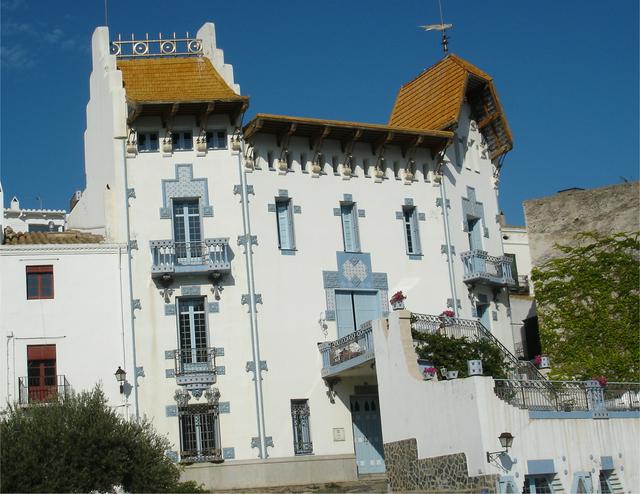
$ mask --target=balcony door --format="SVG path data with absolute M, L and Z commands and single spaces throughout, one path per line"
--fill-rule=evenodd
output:
M 176 259 L 177 265 L 202 264 L 203 250 L 199 204 L 199 199 L 181 199 L 179 200 L 173 200 L 173 220 L 174 236 Z
M 207 330 L 205 304 L 204 297 L 196 298 L 178 299 L 179 323 L 179 340 L 180 362 L 185 371 L 192 372 L 202 370 L 206 371 L 208 363 L 207 354 Z
M 368 321 L 378 319 L 381 315 L 380 305 L 378 301 L 378 294 L 374 291 L 370 292 L 366 291 L 344 291 L 336 290 L 336 313 L 338 332 L 338 338 L 340 338 L 354 332 L 362 324 Z
M 56 349 L 56 345 L 27 345 L 27 364 L 28 396 L 29 402 L 44 401 L 54 398 L 57 394 L 57 378 Z

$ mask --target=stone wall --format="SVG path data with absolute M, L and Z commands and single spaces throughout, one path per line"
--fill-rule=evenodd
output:
M 461 453 L 418 459 L 416 438 L 384 444 L 385 460 L 390 489 L 392 491 L 451 492 L 476 492 L 496 492 L 496 486 L 500 475 L 482 475 L 471 478 L 468 474 L 466 455 Z
M 586 190 L 570 190 L 547 197 L 525 201 L 524 207 L 532 264 L 537 267 L 557 254 L 554 244 L 575 244 L 574 236 L 580 232 L 595 231 L 606 235 L 624 231 L 631 232 L 639 230 L 640 206 L 640 182 L 633 182 Z

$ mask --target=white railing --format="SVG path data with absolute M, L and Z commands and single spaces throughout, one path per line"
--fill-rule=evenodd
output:
M 512 259 L 506 256 L 498 257 L 490 256 L 486 251 L 478 250 L 472 250 L 459 254 L 464 266 L 464 273 L 463 278 L 465 282 L 474 282 L 483 281 L 492 284 L 512 286 L 516 284 L 512 274 Z
M 202 267 L 211 271 L 230 271 L 230 262 L 228 238 L 215 238 L 197 242 L 176 242 L 172 240 L 155 240 L 150 242 L 152 254 L 152 273 L 162 273 L 173 272 L 177 270 L 188 272 L 190 267 L 200 271 Z

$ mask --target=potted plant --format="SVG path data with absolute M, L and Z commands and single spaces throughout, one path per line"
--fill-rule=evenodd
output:
M 534 365 L 541 369 L 546 369 L 550 368 L 550 361 L 549 357 L 542 355 L 536 355 L 533 360 Z
M 431 366 L 432 367 L 425 367 L 423 370 L 423 375 L 425 380 L 437 380 L 437 370 L 435 367 Z
M 398 291 L 391 297 L 390 302 L 393 310 L 401 310 L 405 308 L 404 301 L 406 298 L 402 291 Z
M 601 375 L 599 376 L 593 376 L 592 379 L 596 381 L 600 384 L 600 386 L 604 388 L 607 384 L 607 380 L 605 376 Z

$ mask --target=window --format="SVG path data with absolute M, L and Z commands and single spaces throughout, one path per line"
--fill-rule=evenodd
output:
M 26 266 L 26 273 L 27 299 L 54 299 L 53 265 L 46 265 L 44 266 Z
M 360 245 L 357 216 L 357 208 L 355 203 L 348 203 L 346 204 L 341 204 L 341 214 L 343 235 L 344 247 L 345 252 L 360 252 Z
M 335 292 L 336 308 L 336 314 L 338 333 L 339 338 L 352 333 L 364 323 L 368 321 L 378 319 L 381 315 L 377 292 L 357 291 L 344 291 L 338 290 Z
M 139 153 L 148 152 L 154 152 L 158 151 L 159 147 L 159 138 L 157 132 L 147 133 L 140 133 L 140 131 L 137 135 L 138 151 Z
M 310 412 L 307 398 L 300 400 L 291 400 L 291 410 L 293 431 L 294 453 L 297 455 L 313 454 L 313 446 L 310 435 Z
M 181 460 L 187 462 L 196 462 L 215 461 L 222 460 L 220 448 L 220 439 L 218 417 L 218 412 L 216 408 L 212 403 L 181 406 L 178 408 L 179 419 L 181 454 Z
M 199 199 L 177 199 L 173 201 L 173 223 L 176 263 L 183 265 L 202 264 L 203 258 L 205 248 L 202 243 L 199 204 Z
M 52 224 L 29 224 L 28 227 L 28 231 L 31 232 L 45 232 L 58 231 L 58 227 L 54 225 L 56 224 L 50 223 Z
M 471 217 L 467 217 L 467 227 L 469 246 L 470 250 L 482 250 L 482 224 L 479 218 Z
M 173 151 L 193 150 L 193 140 L 191 131 L 173 131 L 172 134 L 172 147 Z
M 282 250 L 295 250 L 295 243 L 293 227 L 292 204 L 291 200 L 289 199 L 276 198 L 276 214 L 278 238 L 278 247 Z
M 524 482 L 523 494 L 553 494 L 553 488 L 551 485 L 551 480 L 550 476 L 546 475 L 526 475 Z
M 28 402 L 48 401 L 57 395 L 56 352 L 56 345 L 27 345 L 27 370 Z
M 207 349 L 208 345 L 208 339 L 206 319 L 205 302 L 204 297 L 197 298 L 178 298 L 178 305 L 179 347 L 180 358 L 179 361 L 182 372 L 188 372 L 195 369 L 202 370 L 202 366 L 196 364 L 208 361 Z
M 613 489 L 610 482 L 611 471 L 600 470 L 599 474 L 599 478 L 600 490 L 601 494 L 613 494 Z
M 405 206 L 403 209 L 403 220 L 405 236 L 406 250 L 408 255 L 421 255 L 421 248 L 419 236 L 417 208 L 412 206 Z
M 210 131 L 206 132 L 206 137 L 207 149 L 227 149 L 227 138 L 226 131 L 222 130 L 217 130 L 215 131 Z

